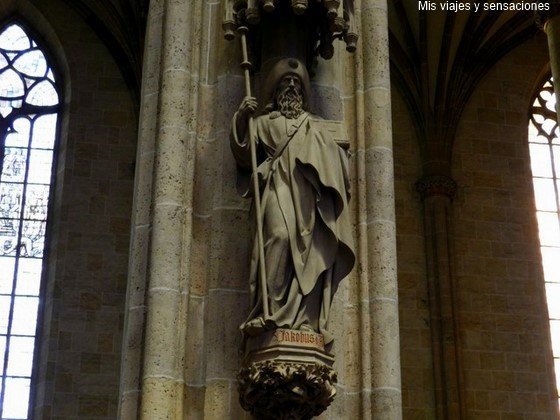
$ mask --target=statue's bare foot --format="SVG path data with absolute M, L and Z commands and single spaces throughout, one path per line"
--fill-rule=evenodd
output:
M 261 317 L 257 317 L 245 323 L 243 330 L 248 336 L 255 336 L 261 333 L 265 330 L 265 322 L 263 318 Z

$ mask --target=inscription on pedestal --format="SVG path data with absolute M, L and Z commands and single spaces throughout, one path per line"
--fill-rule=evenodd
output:
M 283 329 L 278 329 L 274 331 L 273 339 L 271 344 L 286 345 L 295 345 L 299 347 L 306 347 L 324 350 L 324 340 L 323 335 L 312 332 Z

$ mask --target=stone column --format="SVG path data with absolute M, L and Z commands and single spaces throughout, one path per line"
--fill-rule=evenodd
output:
M 369 0 L 357 2 L 356 15 L 361 39 L 356 62 L 356 102 L 357 142 L 356 151 L 359 223 L 358 228 L 358 264 L 362 313 L 361 330 L 362 340 L 362 369 L 364 381 L 362 385 L 362 418 L 398 419 L 402 418 L 402 409 L 397 281 L 395 210 L 390 91 L 387 0 Z
M 550 0 L 550 9 L 548 12 L 540 14 L 538 18 L 542 24 L 548 40 L 549 52 L 552 75 L 554 79 L 555 83 L 554 82 L 556 97 L 557 98 L 556 105 L 557 115 L 560 115 L 559 108 L 560 110 L 560 87 L 558 81 L 560 81 L 560 6 L 556 0 Z
M 122 352 L 119 409 L 118 418 L 123 419 L 137 418 L 141 384 L 141 367 L 142 361 L 146 306 L 145 298 L 151 213 L 152 179 L 155 150 L 155 134 L 157 126 L 157 117 L 161 52 L 161 36 L 163 20 L 163 0 L 151 0 L 147 22 L 142 78 L 141 105 L 140 109 L 133 210 L 131 226 L 131 236 L 126 305 Z
M 192 225 L 192 190 L 194 137 L 192 133 L 196 118 L 192 113 L 197 94 L 192 73 L 192 66 L 199 54 L 193 27 L 199 19 L 196 12 L 200 5 L 200 1 L 184 0 L 152 0 L 150 4 L 143 78 L 137 169 L 127 308 L 123 354 L 120 418 L 166 419 L 183 417 L 185 318 L 186 275 L 189 269 L 189 254 Z
M 458 419 L 465 418 L 463 402 L 461 395 L 462 384 L 458 321 L 457 298 L 453 275 L 453 257 L 450 212 L 451 214 L 451 203 L 456 191 L 456 184 L 449 176 L 430 175 L 421 179 L 416 185 L 417 190 L 420 194 L 424 205 L 424 219 L 429 302 L 435 389 L 436 412 L 438 419 Z

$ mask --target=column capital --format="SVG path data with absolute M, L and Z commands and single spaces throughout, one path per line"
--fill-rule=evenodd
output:
M 457 184 L 450 176 L 442 175 L 429 175 L 423 177 L 415 183 L 415 190 L 420 194 L 422 201 L 432 196 L 441 195 L 445 196 L 452 200 L 456 194 Z
M 548 3 L 549 7 L 549 10 L 537 11 L 535 13 L 535 21 L 538 27 L 544 30 L 544 28 L 548 20 L 560 14 L 560 0 L 545 0 L 545 3 Z

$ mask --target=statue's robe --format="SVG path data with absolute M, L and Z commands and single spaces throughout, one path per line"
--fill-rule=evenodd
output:
M 333 139 L 319 131 L 319 119 L 306 112 L 295 119 L 289 119 L 276 111 L 251 119 L 259 158 L 258 174 L 260 187 L 265 259 L 270 312 L 269 321 L 279 327 L 295 329 L 312 329 L 323 334 L 327 344 L 333 340 L 326 328 L 333 296 L 341 280 L 351 271 L 355 260 L 348 211 L 349 188 L 347 155 Z M 236 127 L 237 114 L 233 120 L 231 147 L 239 168 L 238 186 L 243 197 L 252 195 L 251 164 L 248 131 L 245 139 L 238 138 Z M 258 277 L 258 242 L 255 235 L 250 271 L 251 311 L 247 321 L 263 316 L 262 299 Z

